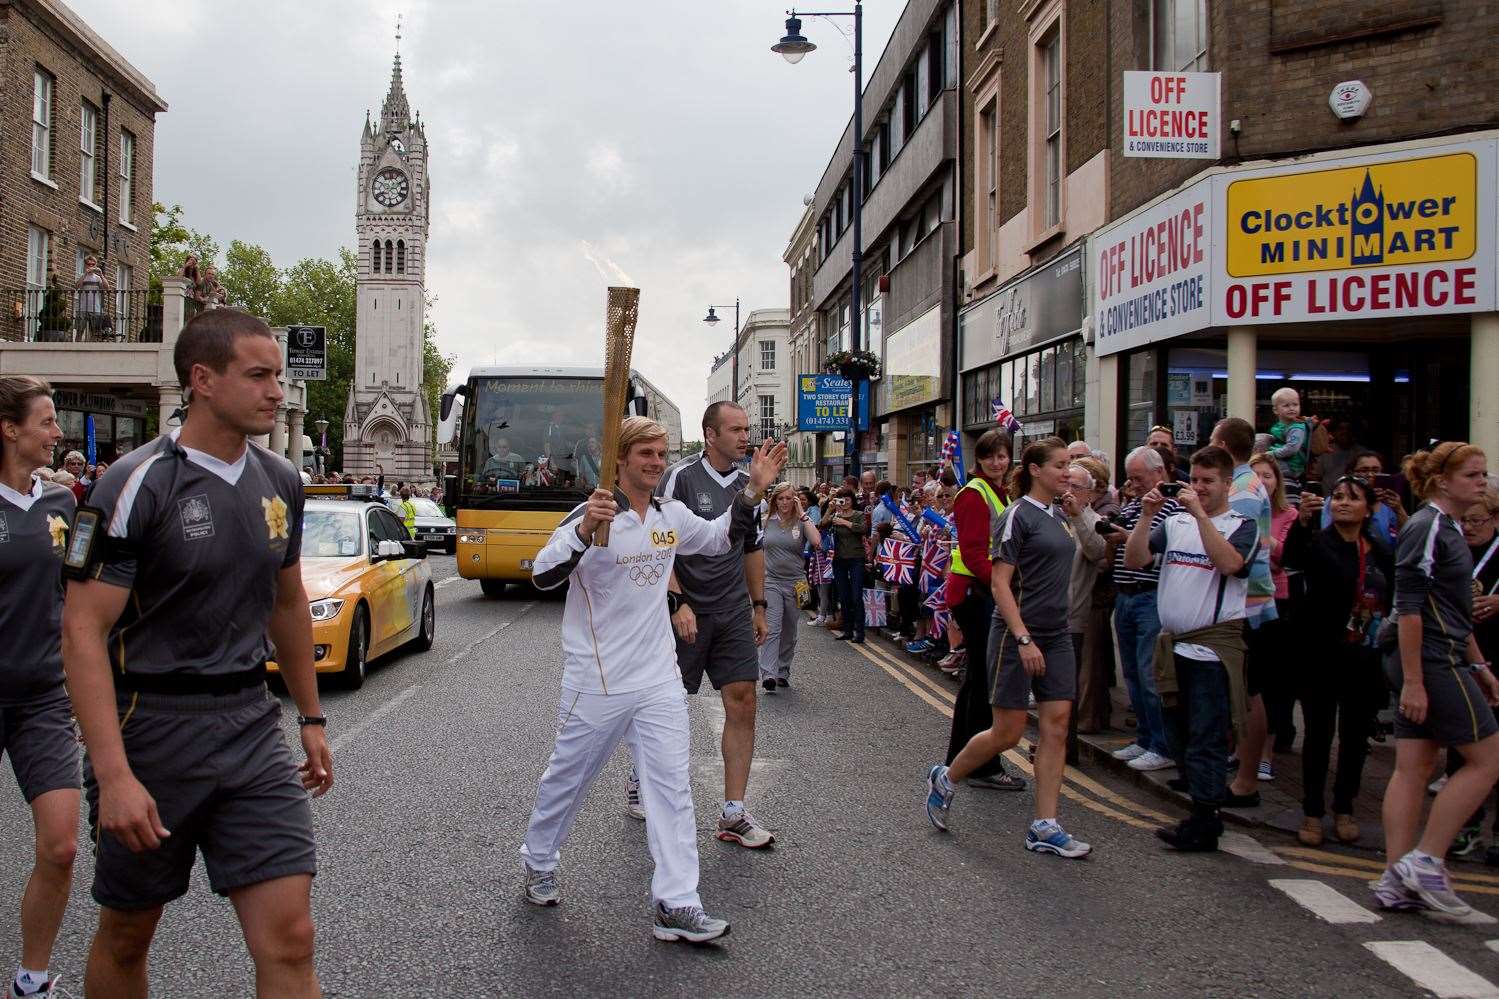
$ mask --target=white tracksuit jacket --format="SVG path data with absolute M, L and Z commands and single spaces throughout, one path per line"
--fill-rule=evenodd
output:
M 608 548 L 592 547 L 579 538 L 576 528 L 585 508 L 581 504 L 564 519 L 534 560 L 533 581 L 541 589 L 555 588 L 570 576 L 572 584 L 565 601 L 562 635 L 564 654 L 563 689 L 579 693 L 616 694 L 641 690 L 680 676 L 667 601 L 668 580 L 677 555 L 722 555 L 754 528 L 757 507 L 740 496 L 717 520 L 705 521 L 678 500 L 653 498 L 643 523 L 621 492 L 615 492 L 620 511 L 612 523 Z

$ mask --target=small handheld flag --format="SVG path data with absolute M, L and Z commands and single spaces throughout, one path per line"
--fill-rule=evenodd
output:
M 914 581 L 916 569 L 916 546 L 910 542 L 894 538 L 888 538 L 882 542 L 876 560 L 886 581 L 898 585 L 910 584 Z
M 992 416 L 999 427 L 1012 434 L 1018 433 L 1023 430 L 1023 424 L 1003 402 L 997 394 L 991 402 Z

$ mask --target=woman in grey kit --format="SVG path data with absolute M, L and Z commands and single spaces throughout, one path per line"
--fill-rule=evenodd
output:
M 821 535 L 802 505 L 802 501 L 791 484 L 783 482 L 772 490 L 770 501 L 771 514 L 765 521 L 763 539 L 765 555 L 765 593 L 769 606 L 767 612 L 768 636 L 758 649 L 761 682 L 767 693 L 774 693 L 777 688 L 789 686 L 789 673 L 796 646 L 798 614 L 796 599 L 796 583 L 805 580 L 804 546 L 809 543 L 816 549 L 822 542 Z
M 48 384 L 31 376 L 0 376 L 0 633 L 6 637 L 6 652 L 0 666 L 0 753 L 7 754 L 23 794 L 32 811 L 35 833 L 35 863 L 21 902 L 21 961 L 9 994 L 22 996 L 50 994 L 56 981 L 46 970 L 69 896 L 80 806 L 79 751 L 64 681 L 61 653 L 62 558 L 76 503 L 72 490 L 43 482 L 33 473 L 48 466 L 61 434 Z

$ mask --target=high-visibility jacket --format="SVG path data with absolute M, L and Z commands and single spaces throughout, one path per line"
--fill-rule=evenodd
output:
M 398 505 L 406 528 L 409 533 L 414 533 L 416 514 L 416 509 L 413 503 L 408 500 L 402 500 Z
M 1001 515 L 1005 508 L 1005 504 L 985 478 L 976 474 L 963 488 L 960 492 L 972 489 L 980 493 L 989 507 L 991 516 L 990 523 L 992 529 L 993 524 Z M 953 544 L 950 567 L 954 573 L 971 577 L 976 575 L 964 565 L 959 545 Z

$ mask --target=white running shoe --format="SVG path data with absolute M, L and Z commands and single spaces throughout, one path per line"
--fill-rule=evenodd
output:
M 1145 772 L 1167 769 L 1175 766 L 1175 761 L 1152 751 L 1147 751 L 1128 761 L 1127 766 L 1135 770 Z
M 664 941 L 675 941 L 684 940 L 694 943 L 702 943 L 730 934 L 730 925 L 727 921 L 708 916 L 701 906 L 690 906 L 678 908 L 668 908 L 658 901 L 654 908 L 653 934 L 656 939 Z
M 775 841 L 773 834 L 759 824 L 747 810 L 742 810 L 732 817 L 722 815 L 717 826 L 716 836 L 720 841 L 733 842 L 750 849 L 761 849 L 772 845 Z
M 1127 746 L 1111 753 L 1113 758 L 1123 761 L 1131 761 L 1141 756 L 1146 754 L 1147 750 L 1138 743 L 1132 743 Z
M 641 821 L 645 821 L 646 815 L 640 796 L 640 785 L 638 781 L 627 779 L 627 798 L 625 810 L 628 815 Z

